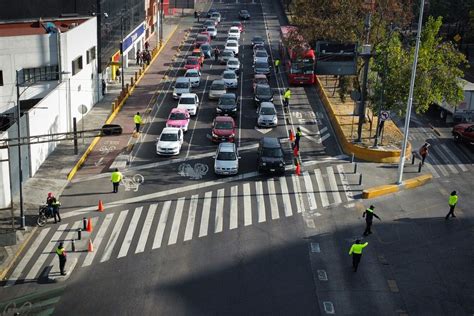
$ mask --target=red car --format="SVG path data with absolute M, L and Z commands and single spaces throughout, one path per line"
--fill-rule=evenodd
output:
M 210 36 L 205 34 L 198 34 L 196 38 L 194 46 L 196 47 L 194 48 L 198 48 L 203 44 L 207 42 L 210 42 Z
M 234 142 L 235 138 L 235 133 L 236 127 L 235 122 L 233 118 L 229 116 L 218 116 L 213 120 L 212 131 L 212 141 L 215 143 L 226 141 L 229 142 Z
M 455 141 L 465 141 L 465 142 L 473 144 L 474 142 L 474 124 L 472 123 L 463 123 L 455 125 L 453 129 L 452 134 L 454 137 Z
M 231 27 L 238 27 L 240 32 L 243 32 L 244 31 L 244 27 L 242 23 L 243 22 L 238 21 L 234 21 L 234 23 L 233 21 Z
M 195 69 L 200 70 L 201 66 L 201 64 L 199 58 L 194 56 L 188 56 L 186 60 L 185 66 L 185 69 Z

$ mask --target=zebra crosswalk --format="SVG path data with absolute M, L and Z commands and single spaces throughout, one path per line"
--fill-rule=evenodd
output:
M 165 247 L 170 247 L 214 235 L 216 237 L 225 232 L 273 221 L 284 220 L 303 212 L 351 201 L 353 194 L 345 173 L 343 163 L 306 171 L 301 176 L 291 175 L 232 184 L 224 188 L 217 188 L 200 193 L 176 198 L 100 215 L 91 218 L 94 229 L 92 233 L 76 243 L 76 247 L 87 248 L 86 244 L 89 239 L 93 242 L 94 252 L 77 252 L 72 254 L 77 263 L 73 267 L 86 267 Z M 77 228 L 81 227 L 82 219 L 68 223 L 64 223 L 57 228 L 49 227 L 41 230 L 39 234 L 6 282 L 5 286 L 11 286 L 22 280 L 33 280 L 39 278 L 41 273 L 48 266 L 57 264 L 54 251 L 58 241 L 64 240 L 66 248 L 70 249 L 69 243 L 75 236 Z

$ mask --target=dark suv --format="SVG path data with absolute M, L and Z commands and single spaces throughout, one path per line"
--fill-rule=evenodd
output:
M 259 142 L 257 162 L 257 167 L 259 172 L 268 172 L 284 174 L 285 170 L 285 164 L 284 153 L 282 147 L 278 138 L 264 137 Z

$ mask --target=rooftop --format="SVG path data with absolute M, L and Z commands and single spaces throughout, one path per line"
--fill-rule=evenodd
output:
M 62 33 L 66 32 L 71 29 L 81 24 L 90 18 L 80 18 L 76 17 L 74 18 L 68 18 L 28 20 L 23 21 L 1 22 L 0 25 L 0 37 L 15 36 L 34 35 L 47 34 L 53 32 L 56 28 Z

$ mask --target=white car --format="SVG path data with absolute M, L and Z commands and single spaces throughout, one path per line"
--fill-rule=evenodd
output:
M 212 12 L 210 19 L 214 20 L 218 23 L 222 22 L 221 21 L 221 14 L 218 12 L 214 12 L 213 14 Z
M 222 75 L 222 79 L 224 82 L 227 88 L 237 88 L 238 84 L 238 77 L 234 70 L 225 70 Z
M 179 100 L 178 104 L 178 108 L 182 108 L 187 110 L 188 111 L 190 116 L 192 116 L 196 115 L 199 105 L 199 99 L 196 93 L 186 93 L 182 94 Z
M 226 40 L 226 41 L 233 40 L 238 42 L 239 40 L 239 38 L 234 34 L 229 34 Z
M 215 160 L 214 165 L 214 172 L 218 175 L 234 175 L 238 173 L 239 165 L 239 159 L 240 159 L 237 148 L 235 144 L 230 142 L 223 142 L 219 144 L 218 148 L 214 157 Z
M 239 45 L 238 41 L 234 40 L 228 40 L 225 44 L 224 50 L 229 50 L 233 51 L 235 56 L 237 56 L 239 53 Z
M 208 32 L 212 39 L 214 39 L 217 35 L 217 30 L 215 26 L 209 26 L 211 27 L 207 27 L 206 30 Z
M 163 130 L 157 142 L 156 147 L 156 151 L 158 155 L 179 155 L 183 142 L 183 131 L 179 128 L 167 127 L 163 129 Z
M 235 58 L 229 58 L 227 62 L 226 69 L 227 70 L 231 70 L 236 72 L 237 73 L 239 72 L 240 68 L 240 63 L 239 59 L 234 57 Z
M 258 118 L 257 119 L 257 125 L 260 127 L 273 127 L 277 126 L 278 122 L 277 113 L 274 104 L 271 102 L 262 102 L 259 107 L 257 111 Z
M 189 78 L 190 82 L 192 87 L 199 87 L 200 85 L 201 78 L 201 74 L 199 70 L 195 69 L 188 69 L 185 74 L 184 77 Z
M 267 62 L 268 64 L 269 58 L 268 53 L 266 51 L 262 50 L 256 50 L 254 54 L 254 63 L 261 62 Z
M 228 36 L 232 36 L 231 35 L 238 38 L 239 40 L 240 38 L 240 29 L 237 27 L 234 26 L 229 29 Z

